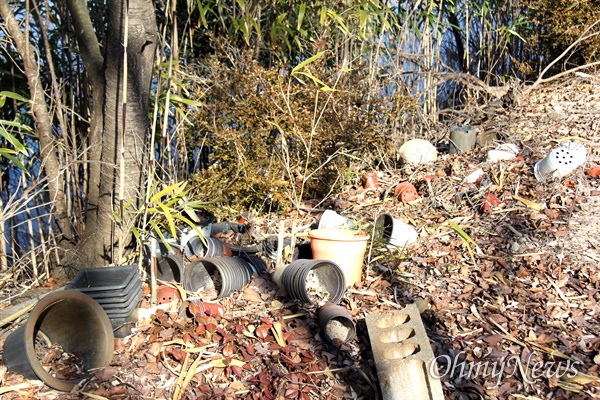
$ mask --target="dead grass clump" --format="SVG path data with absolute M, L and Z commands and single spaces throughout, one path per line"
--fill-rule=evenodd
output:
M 398 114 L 411 108 L 406 97 L 377 95 L 367 83 L 369 76 L 359 68 L 340 68 L 330 66 L 326 55 L 299 70 L 291 70 L 285 65 L 276 65 L 266 69 L 245 54 L 232 54 L 227 58 L 214 56 L 197 69 L 202 78 L 199 100 L 203 104 L 193 116 L 194 126 L 187 134 L 188 143 L 205 150 L 205 168 L 194 177 L 202 199 L 227 199 L 232 207 L 274 210 L 296 205 L 306 198 L 326 198 L 343 186 L 349 177 L 356 178 L 356 168 L 369 168 L 388 160 L 394 149 L 386 150 L 385 143 L 390 143 L 389 122 L 397 120 Z

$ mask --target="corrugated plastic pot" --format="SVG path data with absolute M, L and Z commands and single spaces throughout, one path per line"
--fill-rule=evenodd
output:
M 169 256 L 157 257 L 157 263 L 156 278 L 161 281 L 168 282 L 174 281 L 177 282 L 181 282 L 185 268 L 183 258 L 178 255 L 167 255 Z M 150 266 L 147 266 L 148 274 L 150 271 Z
M 356 336 L 356 327 L 349 314 L 345 308 L 337 304 L 327 303 L 319 308 L 318 313 L 318 323 L 327 341 L 328 341 L 333 343 L 336 338 L 344 342 L 349 342 Z
M 281 283 L 287 290 L 290 297 L 296 300 L 300 300 L 307 303 L 315 303 L 315 297 L 308 292 L 313 289 L 319 295 L 324 297 L 327 302 L 338 303 L 343 296 L 345 289 L 345 280 L 344 273 L 336 263 L 326 260 L 308 260 L 300 259 L 289 264 L 283 271 L 281 275 Z
M 36 341 L 42 341 L 43 336 L 47 337 L 52 344 L 60 345 L 64 351 L 81 357 L 86 375 L 89 376 L 93 371 L 107 367 L 112 360 L 114 349 L 114 337 L 110 320 L 100 305 L 90 297 L 80 292 L 68 290 L 62 290 L 50 294 L 42 298 L 33 309 L 26 324 L 9 335 L 4 343 L 3 350 L 3 362 L 11 370 L 19 373 L 29 379 L 40 379 L 49 386 L 59 391 L 69 391 L 82 379 L 61 379 L 53 376 L 43 368 L 35 350 Z
M 219 257 L 224 254 L 224 246 L 222 242 L 218 239 L 210 237 L 203 237 L 206 242 L 206 246 L 198 236 L 192 236 L 187 242 L 185 246 L 185 253 L 188 258 L 197 257 L 206 257 L 204 258 Z
M 317 229 L 309 232 L 309 237 L 311 241 L 311 247 L 314 259 L 319 260 L 329 260 L 334 262 L 342 270 L 345 277 L 345 284 L 349 287 L 362 280 L 362 271 L 363 261 L 366 250 L 369 237 L 368 233 L 352 230 L 330 229 Z
M 221 257 L 217 258 L 208 258 L 200 259 L 189 264 L 186 269 L 184 276 L 183 283 L 185 289 L 191 292 L 215 290 L 217 294 L 216 298 L 222 298 L 227 296 L 234 291 L 242 289 L 251 279 L 252 268 L 247 261 L 237 257 Z

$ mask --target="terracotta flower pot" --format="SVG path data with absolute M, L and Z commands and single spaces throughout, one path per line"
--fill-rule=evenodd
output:
M 376 189 L 380 187 L 377 176 L 376 172 L 372 171 L 371 172 L 367 172 L 362 176 L 361 181 L 362 185 L 364 189 Z
M 401 202 L 405 204 L 416 200 L 420 197 L 414 185 L 409 182 L 403 182 L 398 184 L 394 192 L 394 196 L 398 198 Z

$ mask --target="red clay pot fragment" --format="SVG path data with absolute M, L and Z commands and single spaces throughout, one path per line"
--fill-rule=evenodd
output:
M 371 172 L 367 172 L 362 176 L 361 181 L 362 185 L 364 189 L 375 189 L 379 187 L 380 187 L 377 176 L 376 172 L 372 171 Z
M 418 199 L 419 197 L 418 193 L 414 185 L 409 182 L 403 182 L 398 184 L 394 192 L 394 196 L 398 198 L 401 202 L 405 204 L 413 201 Z

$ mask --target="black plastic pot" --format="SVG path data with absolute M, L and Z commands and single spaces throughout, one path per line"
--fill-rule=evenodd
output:
M 128 265 L 125 266 L 93 268 L 89 268 L 79 271 L 72 281 L 65 287 L 67 289 L 80 291 L 95 299 L 106 298 L 117 298 L 127 296 L 129 292 L 129 286 L 134 278 L 139 281 L 137 265 Z
M 241 289 L 250 281 L 253 268 L 249 265 L 247 261 L 237 257 L 221 257 L 217 258 L 206 258 L 195 261 L 188 265 L 184 274 L 183 285 L 186 290 L 194 293 L 200 291 L 205 292 L 213 290 L 216 292 L 216 298 L 222 298 L 227 296 L 234 291 Z
M 338 304 L 328 303 L 319 308 L 318 313 L 318 323 L 327 341 L 334 343 L 335 339 L 341 340 L 343 342 L 348 342 L 354 338 L 356 334 L 356 329 L 355 325 L 346 309 Z
M 93 298 L 104 310 L 114 325 L 114 320 L 120 321 L 129 317 L 138 304 L 142 297 L 142 292 L 141 283 L 138 273 L 138 268 L 135 264 L 126 266 L 95 268 L 90 268 L 79 271 L 75 277 L 65 288 L 81 292 Z
M 299 300 L 308 303 L 314 303 L 325 302 L 338 303 L 343 296 L 345 288 L 345 278 L 343 272 L 338 265 L 331 261 L 323 260 L 310 260 L 300 259 L 292 262 L 282 271 L 281 280 L 282 285 L 286 287 L 288 294 L 292 299 Z
M 201 238 L 197 236 L 192 236 L 187 242 L 185 246 L 185 252 L 186 256 L 190 259 L 194 257 L 202 257 L 206 258 L 219 257 L 223 255 L 224 251 L 224 247 L 223 242 L 215 238 L 209 237 L 202 238 L 207 242 L 204 244 Z
M 114 350 L 114 337 L 110 320 L 100 305 L 90 297 L 80 292 L 68 290 L 62 290 L 50 294 L 42 298 L 31 312 L 27 322 L 8 336 L 3 347 L 3 362 L 11 370 L 21 374 L 29 379 L 39 379 L 52 388 L 63 391 L 70 391 L 81 378 L 75 379 L 61 379 L 53 376 L 45 370 L 38 359 L 35 348 L 36 342 L 43 342 L 47 340 L 52 344 L 59 344 L 65 352 L 73 353 L 81 358 L 86 376 L 109 365 L 112 359 Z
M 157 257 L 157 266 L 156 277 L 157 279 L 165 282 L 169 282 L 173 281 L 177 282 L 181 282 L 185 268 L 183 258 L 178 255 L 166 255 L 168 256 Z M 150 275 L 150 265 L 146 266 L 146 270 Z

